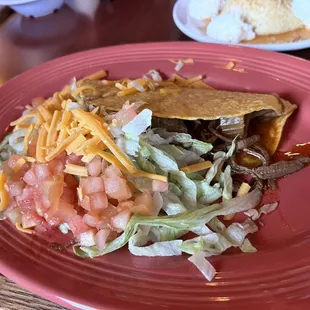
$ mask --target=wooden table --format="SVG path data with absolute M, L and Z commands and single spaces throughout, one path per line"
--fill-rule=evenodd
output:
M 80 0 L 80 5 L 84 3 L 83 8 L 76 7 L 75 9 L 64 7 L 53 15 L 38 19 L 27 19 L 15 14 L 4 20 L 0 18 L 0 84 L 9 79 L 39 64 L 54 58 L 87 49 L 112 45 L 128 43 L 145 42 L 190 40 L 177 29 L 172 20 L 172 10 L 175 0 L 122 0 L 104 1 L 94 0 L 88 1 Z M 19 287 L 0 275 L 0 310 L 65 309 L 30 293 Z M 290 53 L 299 57 L 310 59 L 310 49 Z

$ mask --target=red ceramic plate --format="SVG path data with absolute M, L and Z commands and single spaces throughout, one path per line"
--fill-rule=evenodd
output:
M 31 291 L 53 301 L 73 309 L 244 309 L 310 309 L 310 216 L 309 187 L 310 167 L 299 172 L 278 182 L 280 205 L 277 211 L 263 218 L 265 226 L 251 239 L 258 249 L 256 254 L 227 254 L 209 259 L 218 271 L 214 281 L 208 283 L 194 266 L 189 263 L 186 255 L 172 258 L 146 258 L 132 256 L 125 248 L 101 258 L 93 259 L 81 259 L 68 252 L 57 252 L 49 249 L 45 240 L 20 233 L 6 222 L 0 222 L 0 272 Z M 194 58 L 196 64 L 184 66 L 181 73 L 187 76 L 206 74 L 206 81 L 217 88 L 255 92 L 275 92 L 297 104 L 299 108 L 287 126 L 281 149 L 289 151 L 294 144 L 310 141 L 310 85 L 309 81 L 310 63 L 293 57 L 245 48 L 195 43 L 160 43 L 155 44 L 128 45 L 99 49 L 63 57 L 37 67 L 12 80 L 0 88 L 1 108 L 0 129 L 3 133 L 7 125 L 21 113 L 19 106 L 28 104 L 33 97 L 49 95 L 58 90 L 74 76 L 79 78 L 100 69 L 108 70 L 112 79 L 128 76 L 137 77 L 155 67 L 167 75 L 174 73 L 174 66 L 168 59 Z M 236 65 L 235 70 L 226 70 L 225 66 L 232 60 Z

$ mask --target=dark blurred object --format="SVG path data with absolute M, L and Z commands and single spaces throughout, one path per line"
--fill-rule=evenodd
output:
M 12 11 L 9 7 L 5 6 L 4 7 L 0 7 L 0 24 L 5 21 L 8 17 L 14 13 L 13 10 Z

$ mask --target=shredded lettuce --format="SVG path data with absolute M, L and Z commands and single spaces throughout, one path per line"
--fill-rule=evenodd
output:
M 157 128 L 152 130 L 147 130 L 146 137 L 149 143 L 155 146 L 174 143 L 175 144 L 179 144 L 193 152 L 199 155 L 199 156 L 207 153 L 212 150 L 213 147 L 212 144 L 201 141 L 200 140 L 192 139 L 191 135 L 185 133 L 169 132 L 161 128 Z
M 185 231 L 172 228 L 164 227 L 152 227 L 150 232 L 151 236 L 151 240 L 154 242 L 164 241 L 168 241 L 175 240 L 183 236 L 189 232 L 185 230 Z
M 162 171 L 166 172 L 175 171 L 179 169 L 177 164 L 175 160 L 169 155 L 163 151 L 157 148 L 152 146 L 149 144 L 145 142 L 140 142 L 141 144 L 147 148 L 150 153 L 150 156 L 153 161 L 157 164 Z
M 187 212 L 187 210 L 183 203 L 181 201 L 179 197 L 172 192 L 167 191 L 169 192 L 165 193 L 162 193 L 163 203 L 163 209 L 166 213 L 168 215 L 176 215 L 182 213 Z
M 183 202 L 187 209 L 195 209 L 197 205 L 197 190 L 195 182 L 188 178 L 184 172 L 180 171 L 172 171 L 170 174 L 172 180 L 177 183 L 180 187 L 183 193 L 181 197 L 181 201 Z
M 140 146 L 139 142 L 131 139 L 126 138 L 126 137 L 121 136 L 116 138 L 116 143 L 119 148 L 125 153 L 128 155 L 135 156 L 137 156 Z
M 214 267 L 205 259 L 205 256 L 203 252 L 198 252 L 196 253 L 188 259 L 191 263 L 192 262 L 205 277 L 208 281 L 211 281 L 214 277 L 216 273 L 216 271 Z
M 231 167 L 228 165 L 227 165 L 223 173 L 222 171 L 220 177 L 220 182 L 223 189 L 223 193 L 222 195 L 224 200 L 227 200 L 232 199 L 232 187 L 233 183 L 231 175 Z
M 152 111 L 148 109 L 144 109 L 137 115 L 128 123 L 124 126 L 122 127 L 122 131 L 126 134 L 128 135 L 138 137 L 141 133 L 145 132 L 148 127 L 151 126 L 152 115 Z
M 156 242 L 152 244 L 147 246 L 143 246 L 146 242 L 146 237 L 142 234 L 137 233 L 129 239 L 128 248 L 131 254 L 138 256 L 146 256 L 150 257 L 161 256 L 180 256 L 182 253 L 181 247 L 183 240 L 178 240 L 166 241 Z
M 5 161 L 9 159 L 12 155 L 16 153 L 16 151 L 10 146 L 9 141 L 11 134 L 7 134 L 4 138 L 2 142 L 0 144 L 0 164 L 1 164 Z
M 193 164 L 203 161 L 203 159 L 198 155 L 194 152 L 190 151 L 178 146 L 172 145 L 162 145 L 157 147 L 160 149 L 175 159 L 175 160 L 178 164 L 179 167 L 182 167 Z
M 183 192 L 182 191 L 177 185 L 171 182 L 169 182 L 169 186 L 168 191 L 172 193 L 178 197 L 181 197 Z

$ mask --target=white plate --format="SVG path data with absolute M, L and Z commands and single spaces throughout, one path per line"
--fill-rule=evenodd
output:
M 5 5 L 7 6 L 16 5 L 29 3 L 37 1 L 38 0 L 0 0 L 0 5 Z
M 226 43 L 217 41 L 208 36 L 198 29 L 188 24 L 188 17 L 187 12 L 188 0 L 178 0 L 175 4 L 173 10 L 173 18 L 176 25 L 183 33 L 192 39 L 201 42 L 211 43 L 228 44 Z M 233 45 L 237 45 L 257 48 L 266 50 L 279 51 L 289 51 L 303 49 L 310 47 L 310 40 L 303 40 L 303 41 L 275 44 L 246 44 L 242 43 Z

